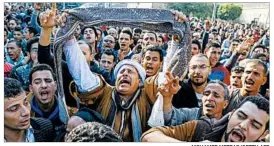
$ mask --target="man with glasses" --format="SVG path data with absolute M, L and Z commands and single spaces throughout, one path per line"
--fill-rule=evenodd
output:
M 192 57 L 189 63 L 189 65 L 188 69 L 189 73 L 188 72 L 189 79 L 184 80 L 179 83 L 181 87 L 179 91 L 174 96 L 172 100 L 172 105 L 177 108 L 186 108 L 201 107 L 202 105 L 202 94 L 208 81 L 208 75 L 210 74 L 211 70 L 210 64 L 208 58 L 203 54 L 197 54 Z
M 221 54 L 221 46 L 217 43 L 210 43 L 206 45 L 205 52 L 204 52 L 207 56 L 209 59 L 210 65 L 212 69 L 212 71 L 208 78 L 211 80 L 219 80 L 223 82 L 228 85 L 230 85 L 230 74 L 226 67 L 225 67 L 220 63 L 219 62 Z
M 113 36 L 109 35 L 108 35 L 104 37 L 103 42 L 103 49 L 114 49 L 115 45 L 115 38 Z

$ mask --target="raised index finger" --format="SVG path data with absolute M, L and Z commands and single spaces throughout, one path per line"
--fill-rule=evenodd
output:
M 56 3 L 52 3 L 51 15 L 55 15 L 56 13 Z

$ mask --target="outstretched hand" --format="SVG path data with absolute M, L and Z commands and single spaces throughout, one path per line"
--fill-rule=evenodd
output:
M 165 82 L 161 84 L 158 88 L 158 91 L 162 94 L 164 98 L 168 98 L 168 99 L 172 98 L 172 96 L 178 92 L 180 88 L 179 82 L 179 78 L 178 77 L 174 78 L 171 72 L 166 72 L 165 77 L 166 78 Z

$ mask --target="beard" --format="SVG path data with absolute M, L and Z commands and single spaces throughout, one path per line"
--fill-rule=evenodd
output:
M 191 83 L 196 86 L 200 86 L 207 82 L 207 80 L 200 82 L 192 81 L 191 79 Z

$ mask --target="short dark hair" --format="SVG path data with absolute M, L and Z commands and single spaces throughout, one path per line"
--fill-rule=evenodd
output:
M 122 30 L 120 34 L 123 33 L 125 33 L 129 35 L 131 40 L 133 37 L 133 36 L 130 30 L 125 29 L 123 30 Z
M 95 27 L 93 26 L 83 26 L 82 30 L 81 28 L 81 33 L 83 36 L 85 29 L 90 28 L 94 31 L 96 39 L 97 37 L 97 32 Z
M 134 28 L 133 31 L 135 33 L 142 33 L 142 29 L 140 28 Z
M 23 48 L 21 43 L 20 42 L 13 39 L 14 40 L 10 40 L 9 39 L 8 44 L 11 43 L 15 43 L 17 47 L 22 48 Z
M 29 76 L 29 81 L 31 85 L 32 83 L 32 76 L 35 72 L 39 71 L 43 71 L 46 70 L 50 71 L 53 77 L 54 81 L 56 81 L 56 78 L 52 68 L 48 65 L 46 64 L 41 64 L 34 66 L 31 70 Z
M 21 27 L 20 26 L 16 26 L 18 27 L 15 27 L 14 31 L 18 31 L 22 33 L 23 35 L 23 31 Z
M 259 44 L 257 45 L 256 45 L 252 51 L 252 53 L 253 53 L 255 49 L 259 48 L 263 48 L 263 50 L 266 48 L 265 45 Z
M 256 105 L 258 108 L 264 111 L 270 116 L 269 113 L 269 101 L 263 97 L 257 95 L 255 96 L 251 95 L 253 96 L 249 96 L 245 97 L 243 101 L 235 108 L 236 110 L 240 108 L 243 104 L 249 101 Z M 266 125 L 266 129 L 270 128 L 269 127 L 269 120 Z
M 65 140 L 67 142 L 122 142 L 122 140 L 121 138 L 113 129 L 106 125 L 96 122 L 88 122 L 84 124 L 82 124 L 73 129 L 68 135 Z
M 162 35 L 158 35 L 159 38 L 161 38 L 163 42 L 165 41 L 163 36 Z
M 208 49 L 212 47 L 216 48 L 220 48 L 221 50 L 221 48 L 220 44 L 215 42 L 210 42 L 212 43 L 208 43 L 206 46 L 205 51 L 206 51 L 210 50 Z
M 148 31 L 144 33 L 151 33 L 155 35 L 156 42 L 157 40 L 157 34 L 153 31 Z
M 208 82 L 207 85 L 212 84 L 218 84 L 222 86 L 224 90 L 224 98 L 225 100 L 229 100 L 229 90 L 226 84 L 219 80 L 212 80 Z
M 113 58 L 113 62 L 116 63 L 117 61 L 117 56 L 115 54 L 113 49 L 103 49 L 102 54 L 101 52 L 100 60 L 103 54 L 110 55 L 111 55 L 115 58 Z
M 21 83 L 17 80 L 12 78 L 6 78 L 5 76 L 4 81 L 4 99 L 13 98 L 14 98 L 18 95 L 20 95 L 23 91 L 24 93 L 24 90 Z
M 238 73 L 243 73 L 244 71 L 244 67 L 240 66 L 236 66 L 232 68 L 231 73 L 233 72 Z
M 102 31 L 99 27 L 96 27 L 96 30 L 99 30 L 101 32 L 101 36 L 103 32 Z
M 39 42 L 39 38 L 38 37 L 34 37 L 29 40 L 27 42 L 26 48 L 27 52 L 30 52 L 31 50 L 31 46 L 32 44 L 37 43 Z
M 241 43 L 241 40 L 236 38 L 234 39 L 232 39 L 231 42 L 236 42 Z
M 266 64 L 262 61 L 259 59 L 250 59 L 246 61 L 246 65 L 250 63 L 256 63 L 254 64 L 263 66 L 264 70 L 264 75 L 267 76 L 268 74 L 268 68 Z
M 162 51 L 161 47 L 152 45 L 151 45 L 147 46 L 147 48 L 145 50 L 144 54 L 142 55 L 142 59 L 143 58 L 146 52 L 149 51 L 155 51 L 159 53 L 160 57 L 160 62 L 164 61 L 163 60 L 163 49 Z
M 201 51 L 201 45 L 199 41 L 195 39 L 193 41 L 192 39 L 192 44 L 196 44 L 197 45 L 199 50 Z
M 18 19 L 17 19 L 13 17 L 12 17 L 7 21 L 10 22 L 12 20 L 14 20 L 17 25 L 18 23 Z
M 34 36 L 38 34 L 38 31 L 36 30 L 37 29 L 31 26 L 29 26 L 26 28 L 30 31 L 29 32 L 34 34 Z

